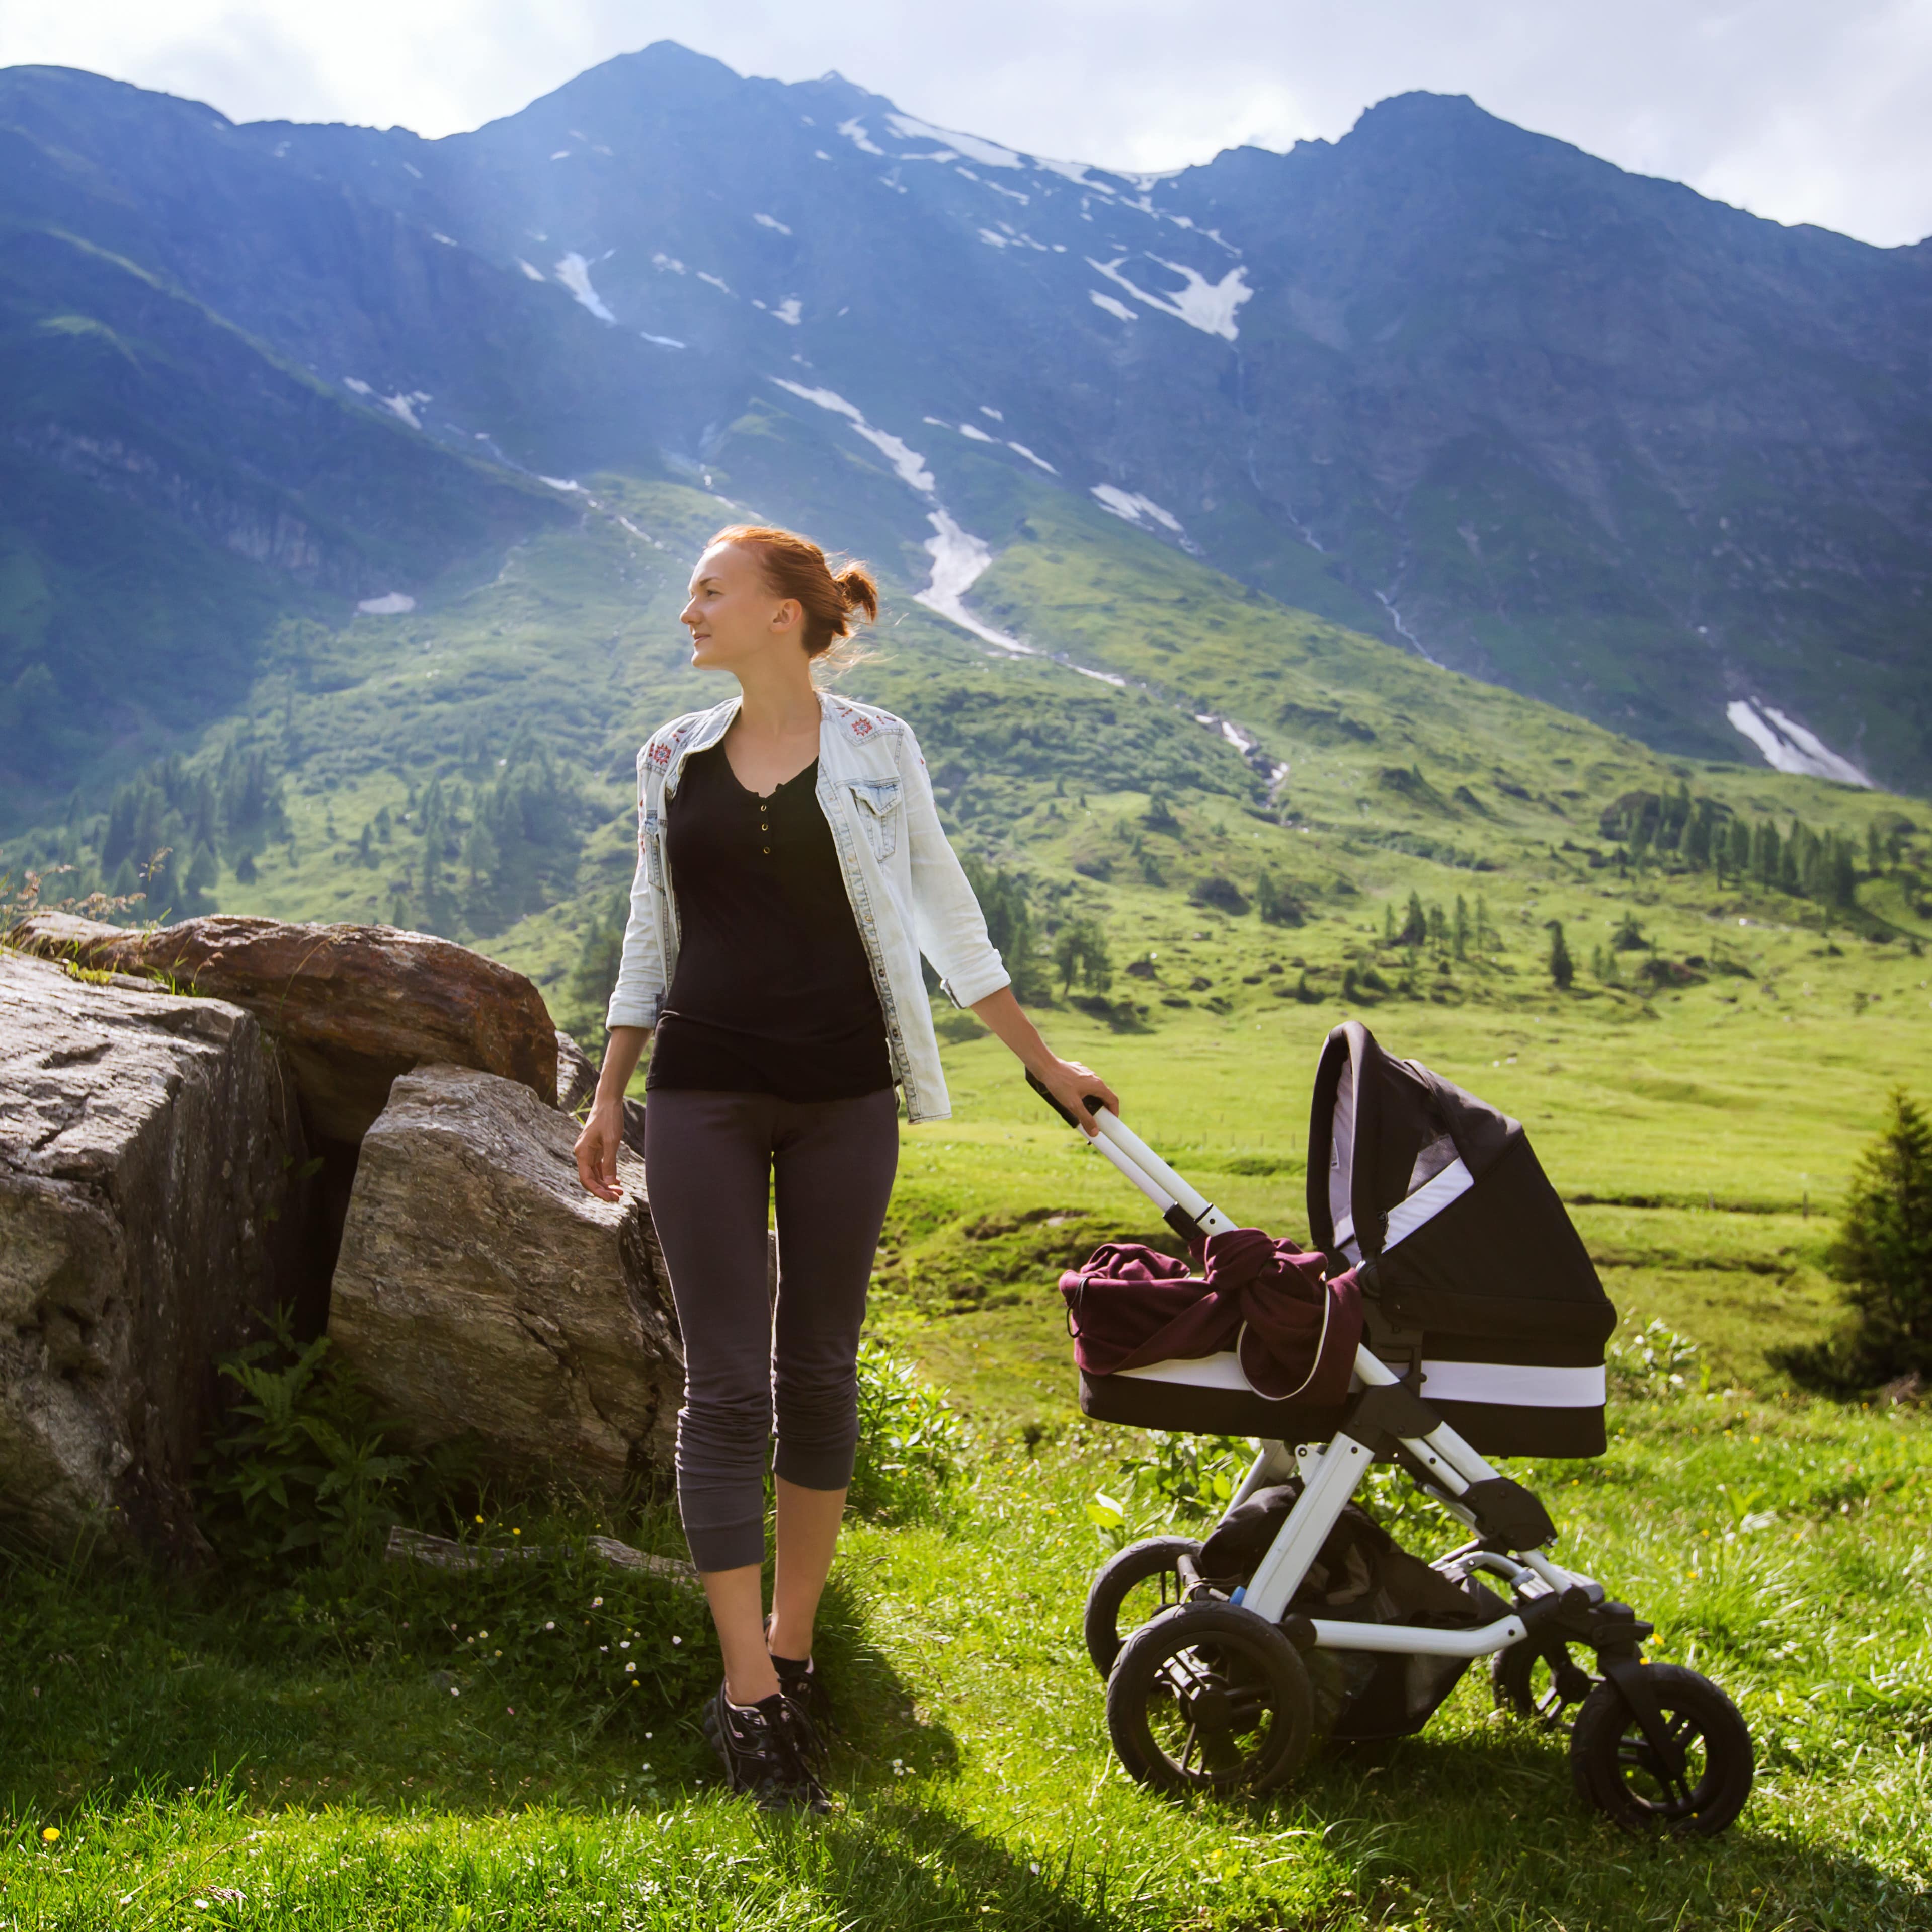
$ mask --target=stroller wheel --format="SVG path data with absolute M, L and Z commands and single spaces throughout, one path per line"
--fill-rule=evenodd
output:
M 1670 1738 L 1684 1757 L 1682 1773 L 1675 1776 L 1665 1768 L 1614 1682 L 1600 1682 L 1584 1701 L 1570 1735 L 1570 1766 L 1578 1792 L 1626 1830 L 1634 1832 L 1659 1827 L 1688 1834 L 1714 1835 L 1726 1828 L 1741 1811 L 1751 1788 L 1754 1769 L 1752 1741 L 1741 1714 L 1725 1692 L 1704 1677 L 1680 1666 L 1651 1665 L 1642 1666 Z
M 1260 1793 L 1276 1788 L 1292 1776 L 1308 1752 L 1313 1719 L 1310 1679 L 1299 1653 L 1281 1630 L 1253 1612 L 1222 1602 L 1202 1601 L 1168 1609 L 1128 1637 L 1109 1678 L 1106 1698 L 1109 1732 L 1122 1765 L 1138 1782 L 1165 1792 Z
M 1160 1611 L 1180 1602 L 1180 1580 L 1174 1565 L 1179 1556 L 1198 1556 L 1200 1543 L 1184 1537 L 1168 1536 L 1143 1539 L 1122 1547 L 1100 1570 L 1090 1588 L 1084 1618 L 1084 1641 L 1094 1666 L 1103 1681 L 1108 1678 L 1124 1642 L 1123 1622 L 1129 1631 L 1145 1623 Z
M 1566 1725 L 1570 1708 L 1585 1700 L 1600 1681 L 1574 1660 L 1568 1647 L 1558 1640 L 1540 1647 L 1526 1640 L 1494 1654 L 1490 1660 L 1492 1687 L 1496 1706 L 1549 1730 Z

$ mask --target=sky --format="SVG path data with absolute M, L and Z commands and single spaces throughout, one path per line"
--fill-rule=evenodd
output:
M 71 64 L 207 102 L 236 119 L 340 120 L 442 136 L 512 112 L 603 59 L 668 38 L 750 74 L 797 80 L 835 70 L 924 119 L 1036 153 L 1138 171 L 1182 166 L 1244 142 L 1282 149 L 1300 138 L 1339 138 L 1375 100 L 1414 88 L 1466 94 L 1506 119 L 1782 222 L 1813 222 L 1888 247 L 1932 235 L 1932 0 L 0 0 L 0 63 Z

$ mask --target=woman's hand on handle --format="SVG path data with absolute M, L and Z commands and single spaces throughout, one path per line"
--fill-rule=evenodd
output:
M 1096 1132 L 1085 1100 L 1094 1096 L 1118 1115 L 1124 1112 L 1118 1096 L 1102 1078 L 1080 1063 L 1064 1060 L 1052 1052 L 1007 986 L 975 1003 L 970 1010 L 1001 1040 L 1090 1138 Z
M 1049 1056 L 1047 1065 L 1030 1069 L 1059 1105 L 1067 1112 L 1091 1138 L 1096 1132 L 1087 1101 L 1094 1096 L 1118 1117 L 1122 1111 L 1118 1097 L 1105 1081 L 1080 1062 L 1061 1060 Z

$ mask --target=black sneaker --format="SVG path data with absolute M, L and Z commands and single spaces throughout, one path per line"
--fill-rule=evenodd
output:
M 830 1814 L 832 1805 L 814 1768 L 824 1752 L 808 1718 L 782 1690 L 748 1706 L 732 1703 L 722 1682 L 703 1713 L 702 1729 L 724 1766 L 732 1790 L 752 1797 L 761 1811 L 802 1810 L 815 1816 Z
M 808 1718 L 816 1738 L 830 1728 L 829 1702 L 812 1659 L 797 1660 L 780 1657 L 773 1652 L 771 1659 L 782 1690 Z M 768 1644 L 772 1618 L 768 1615 L 765 1621 L 765 1631 Z

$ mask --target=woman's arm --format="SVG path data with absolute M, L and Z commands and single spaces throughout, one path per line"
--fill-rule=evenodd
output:
M 988 940 L 982 913 L 938 818 L 927 767 L 911 728 L 902 722 L 903 757 L 899 762 L 904 790 L 917 939 L 921 950 L 941 974 L 950 994 L 977 1015 L 1092 1137 L 1084 1096 L 1095 1095 L 1118 1114 L 1119 1098 L 1106 1082 L 1082 1064 L 1063 1060 L 1052 1052 L 1016 1000 L 1005 965 Z
M 1120 1100 L 1107 1083 L 1083 1064 L 1060 1059 L 1052 1052 L 1007 986 L 974 1003 L 971 1009 L 1092 1137 L 1095 1132 L 1083 1100 L 1088 1095 L 1096 1096 L 1118 1115 L 1122 1112 Z
M 617 1182 L 617 1150 L 622 1141 L 623 1102 L 626 1090 L 650 1037 L 649 1028 L 619 1024 L 610 1028 L 597 1088 L 589 1117 L 573 1148 L 580 1181 L 587 1191 L 612 1202 L 621 1198 Z

